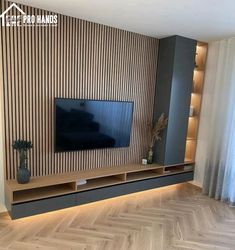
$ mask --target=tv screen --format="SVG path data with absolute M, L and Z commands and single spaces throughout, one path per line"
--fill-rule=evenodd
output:
M 55 98 L 55 152 L 73 151 L 89 149 L 107 148 L 124 147 L 128 147 L 130 143 L 130 138 L 132 125 L 133 111 L 133 102 L 109 101 L 92 100 L 72 99 Z

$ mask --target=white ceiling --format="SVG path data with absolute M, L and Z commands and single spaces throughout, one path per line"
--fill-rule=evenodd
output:
M 196 39 L 202 41 L 209 41 L 235 36 L 235 0 L 16 0 L 16 2 L 52 11 L 74 17 L 126 30 L 159 38 L 176 34 Z

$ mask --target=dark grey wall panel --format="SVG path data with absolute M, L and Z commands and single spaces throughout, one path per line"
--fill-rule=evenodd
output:
M 13 205 L 9 210 L 12 219 L 15 219 L 47 212 L 70 207 L 84 204 L 105 199 L 119 196 L 136 192 L 160 187 L 175 184 L 193 180 L 193 172 L 189 172 L 180 174 L 151 179 L 139 181 L 123 184 L 102 188 L 66 195 L 50 198 L 29 202 L 22 203 Z
M 155 123 L 163 111 L 168 117 L 169 114 L 171 94 L 171 86 L 172 78 L 174 63 L 175 41 L 175 37 L 160 39 L 159 43 L 158 60 L 157 76 L 156 81 L 155 94 L 154 111 L 153 116 L 153 120 Z M 164 164 L 165 158 L 166 136 L 166 129 L 162 135 L 162 140 L 155 146 L 154 151 L 154 161 L 159 163 Z
M 158 68 L 157 75 L 155 99 L 154 110 L 154 120 L 155 122 L 163 111 L 169 118 L 167 129 L 164 131 L 162 140 L 157 143 L 154 149 L 154 161 L 164 165 L 179 164 L 184 162 L 187 132 L 189 112 L 190 103 L 192 88 L 194 63 L 195 61 L 196 41 L 194 40 L 178 36 L 172 36 L 174 37 L 165 38 L 160 40 L 159 47 Z

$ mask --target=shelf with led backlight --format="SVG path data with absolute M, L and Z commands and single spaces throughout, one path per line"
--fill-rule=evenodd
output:
M 207 52 L 207 45 L 206 43 L 198 42 L 197 45 L 196 49 L 195 62 L 195 66 L 193 78 L 193 85 L 191 97 L 191 103 L 190 105 L 193 110 L 193 115 L 189 116 L 188 125 L 188 130 L 186 143 L 185 160 L 195 161 L 197 142 L 200 116 L 202 97 L 204 80 L 205 68 Z
M 191 137 L 187 137 L 187 140 L 194 141 L 192 140 L 197 140 L 197 138 Z

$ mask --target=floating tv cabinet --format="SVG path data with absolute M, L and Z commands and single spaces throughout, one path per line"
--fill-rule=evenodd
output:
M 103 168 L 86 171 L 73 172 L 62 174 L 32 178 L 29 184 L 18 184 L 16 180 L 9 180 L 5 182 L 6 203 L 10 216 L 15 219 L 47 212 L 79 205 L 136 192 L 193 180 L 194 166 L 194 162 L 187 162 L 180 165 L 162 166 L 155 164 L 148 165 L 132 164 L 122 166 Z M 87 180 L 87 184 L 77 186 L 77 180 Z

